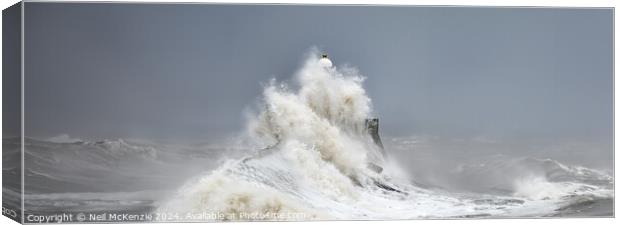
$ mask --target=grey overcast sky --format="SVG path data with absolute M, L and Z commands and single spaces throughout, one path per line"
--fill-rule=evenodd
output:
M 424 134 L 446 136 L 478 136 L 572 138 L 577 137 L 602 137 L 612 141 L 612 85 L 613 70 L 612 9 L 431 7 L 301 6 L 272 5 L 228 6 L 222 5 L 26 3 L 25 22 L 26 136 L 47 137 L 63 134 L 85 138 L 109 138 L 126 137 L 156 139 L 196 139 L 220 137 L 243 130 L 243 111 L 257 101 L 262 91 L 261 84 L 273 77 L 289 81 L 309 49 L 315 45 L 329 53 L 336 65 L 347 64 L 357 67 L 367 78 L 365 86 L 373 102 L 375 112 L 381 119 L 382 133 L 390 135 Z

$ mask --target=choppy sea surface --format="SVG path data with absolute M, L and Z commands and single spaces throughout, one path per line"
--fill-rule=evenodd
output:
M 315 214 L 281 214 L 299 216 L 290 219 L 406 219 L 441 218 L 501 218 L 544 217 L 613 217 L 613 177 L 606 172 L 577 166 L 569 166 L 553 160 L 524 157 L 509 158 L 505 156 L 490 157 L 483 163 L 445 165 L 446 171 L 435 176 L 438 180 L 432 181 L 433 174 L 398 180 L 387 178 L 384 182 L 399 191 L 387 190 L 376 185 L 343 187 L 335 181 L 323 177 L 327 182 L 321 185 L 304 187 L 297 173 L 287 168 L 285 156 L 274 155 L 259 159 L 230 161 L 217 160 L 231 150 L 213 149 L 207 154 L 184 149 L 180 155 L 155 155 L 145 149 L 155 152 L 172 151 L 141 144 L 131 144 L 126 141 L 118 140 L 95 143 L 56 143 L 27 139 L 29 148 L 26 153 L 26 177 L 25 214 L 44 215 L 54 215 L 60 213 L 86 214 L 122 213 L 151 215 L 151 220 L 176 221 L 211 220 L 224 219 L 207 217 L 218 210 L 205 210 L 205 214 L 200 214 L 200 209 L 164 208 L 174 204 L 185 204 L 186 196 L 200 193 L 202 187 L 210 187 L 214 191 L 234 191 L 241 188 L 256 188 L 261 191 L 242 190 L 245 195 L 237 195 L 233 199 L 256 199 L 251 195 L 267 195 L 262 201 L 269 202 L 281 210 L 288 206 L 279 206 L 290 202 L 299 211 L 307 210 Z M 4 205 L 14 208 L 20 197 L 16 189 L 3 188 Z M 397 138 L 392 141 L 387 140 L 385 144 L 403 151 L 417 138 Z M 5 160 L 3 171 L 7 175 L 15 172 Z M 4 146 L 8 147 L 12 141 L 17 146 L 19 139 L 4 139 Z M 208 180 L 215 176 L 221 176 L 216 186 Z M 228 183 L 237 178 L 246 182 L 242 185 Z M 352 198 L 339 196 L 347 192 L 355 193 Z M 254 210 L 239 203 L 234 203 L 249 212 Z M 423 153 L 417 152 L 421 158 L 414 162 L 424 162 Z M 322 167 L 318 165 L 312 169 L 329 170 Z M 308 201 L 313 203 L 310 209 L 303 209 L 308 207 Z M 343 176 L 346 185 L 350 178 Z M 247 218 L 247 220 L 272 218 Z M 320 214 L 323 210 L 331 213 Z M 225 165 L 222 170 L 218 165 Z
M 81 221 L 118 221 L 136 222 L 159 221 L 284 220 L 368 220 L 454 218 L 602 217 L 613 217 L 614 183 L 610 158 L 605 165 L 595 168 L 585 160 L 592 148 L 612 148 L 592 142 L 577 140 L 551 140 L 544 143 L 476 137 L 459 139 L 428 136 L 382 137 L 384 148 L 369 136 L 365 121 L 372 116 L 371 102 L 362 86 L 363 78 L 353 69 L 337 68 L 324 60 L 311 56 L 296 75 L 297 88 L 273 81 L 265 89 L 261 108 L 247 124 L 247 135 L 238 140 L 189 144 L 167 144 L 136 140 L 66 141 L 26 138 L 24 147 L 25 215 L 85 214 Z M 19 180 L 20 138 L 3 138 L 3 176 Z M 19 203 L 20 182 L 12 182 L 3 188 L 3 206 L 16 208 Z M 116 216 L 120 214 L 130 214 L 129 218 Z M 573 154 L 572 158 L 561 158 Z

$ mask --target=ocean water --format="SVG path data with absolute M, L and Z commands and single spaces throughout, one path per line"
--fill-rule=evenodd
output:
M 372 117 L 372 104 L 362 85 L 364 79 L 354 68 L 335 68 L 329 60 L 311 55 L 296 75 L 296 86 L 272 81 L 265 88 L 260 108 L 248 119 L 247 130 L 237 141 L 199 145 L 169 145 L 135 140 L 69 141 L 26 139 L 25 154 L 25 214 L 51 215 L 61 213 L 117 213 L 148 214 L 147 221 L 308 220 L 372 220 L 450 218 L 605 217 L 613 216 L 613 176 L 605 166 L 594 168 L 575 162 L 565 162 L 560 159 L 528 150 L 529 142 L 517 144 L 482 137 L 460 140 L 429 136 L 383 137 L 385 149 L 377 145 L 367 132 L 366 119 Z M 15 176 L 19 168 L 12 159 L 19 156 L 19 139 L 4 138 L 3 143 L 3 176 Z M 19 197 L 17 185 L 10 185 L 2 191 L 7 204 L 14 204 Z M 506 146 L 524 149 L 518 154 L 510 154 L 500 149 Z M 578 148 L 574 152 L 585 152 L 596 144 L 580 142 L 584 148 Z

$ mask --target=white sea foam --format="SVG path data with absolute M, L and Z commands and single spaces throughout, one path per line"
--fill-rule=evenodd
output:
M 213 220 L 261 220 L 364 219 L 398 219 L 470 216 L 500 216 L 543 215 L 557 209 L 549 199 L 557 200 L 571 192 L 572 187 L 535 178 L 525 178 L 515 181 L 515 192 L 513 196 L 502 196 L 461 194 L 422 188 L 411 184 L 406 174 L 394 163 L 384 157 L 365 131 L 365 121 L 372 113 L 371 101 L 362 86 L 364 79 L 356 70 L 348 68 L 340 69 L 317 57 L 318 52 L 313 52 L 295 76 L 298 88 L 274 80 L 265 88 L 260 112 L 249 121 L 247 130 L 257 145 L 270 147 L 246 158 L 229 160 L 218 169 L 189 182 L 159 208 L 157 212 L 206 213 L 220 213 L 224 215 Z M 367 168 L 370 163 L 382 166 L 384 170 L 381 174 Z M 194 217 L 177 219 L 191 221 Z M 263 216 L 246 217 L 257 213 Z M 281 215 L 297 215 L 295 218 Z

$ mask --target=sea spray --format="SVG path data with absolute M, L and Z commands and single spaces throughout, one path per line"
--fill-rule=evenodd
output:
M 228 160 L 218 169 L 189 181 L 173 196 L 162 203 L 155 213 L 178 213 L 177 221 L 244 220 L 385 219 L 508 216 L 532 216 L 551 215 L 560 207 L 570 204 L 573 193 L 564 193 L 556 198 L 548 198 L 532 195 L 536 190 L 517 188 L 514 194 L 502 196 L 481 194 L 448 192 L 440 189 L 430 189 L 414 185 L 397 165 L 384 157 L 379 148 L 365 130 L 365 121 L 372 113 L 371 101 L 362 85 L 364 78 L 355 69 L 334 67 L 328 59 L 317 57 L 318 53 L 313 51 L 296 74 L 294 86 L 273 80 L 264 89 L 258 112 L 247 123 L 247 133 L 260 149 L 241 158 Z M 380 165 L 385 169 L 380 173 L 367 168 L 370 163 Z M 515 186 L 529 185 L 530 180 L 516 180 Z M 183 215 L 204 215 L 219 215 L 215 217 L 183 217 Z M 553 183 L 547 186 L 563 188 L 566 183 Z
M 362 86 L 363 77 L 356 73 L 344 73 L 329 64 L 321 63 L 320 59 L 311 54 L 300 71 L 295 75 L 300 87 L 298 92 L 289 89 L 287 84 L 279 84 L 273 81 L 264 89 L 264 109 L 250 125 L 249 130 L 261 140 L 269 142 L 274 146 L 284 142 L 295 140 L 313 147 L 312 150 L 319 151 L 322 159 L 331 162 L 343 173 L 350 176 L 356 176 L 365 169 L 367 162 L 367 154 L 377 153 L 368 143 L 368 139 L 364 131 L 364 122 L 369 116 L 371 111 L 370 100 Z
M 200 211 L 221 212 L 228 216 L 223 219 L 233 219 L 242 214 L 257 212 L 270 213 L 288 213 L 301 211 L 309 215 L 303 219 L 321 218 L 329 218 L 327 213 L 320 213 L 315 206 L 307 204 L 308 198 L 325 198 L 333 201 L 353 204 L 360 199 L 356 185 L 372 184 L 367 167 L 367 154 L 378 151 L 364 131 L 365 121 L 371 111 L 370 100 L 362 86 L 364 78 L 360 75 L 347 70 L 343 72 L 316 57 L 309 57 L 295 76 L 300 88 L 292 91 L 287 84 L 271 81 L 264 89 L 261 110 L 248 124 L 248 132 L 260 145 L 269 146 L 270 155 L 261 154 L 250 156 L 242 160 L 230 160 L 219 169 L 184 186 L 176 197 L 160 208 L 160 212 L 170 210 L 195 213 Z

